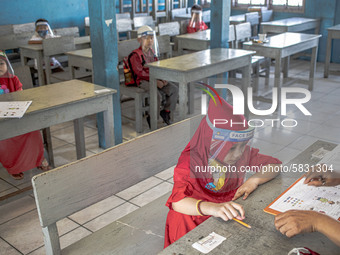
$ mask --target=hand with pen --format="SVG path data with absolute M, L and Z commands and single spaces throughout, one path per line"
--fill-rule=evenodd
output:
M 326 165 L 320 165 L 320 169 L 319 171 L 316 167 L 312 167 L 308 169 L 310 170 L 305 174 L 305 178 L 304 183 L 305 184 L 312 186 L 335 186 L 340 185 L 340 171 L 332 170 L 329 169 L 324 166 Z

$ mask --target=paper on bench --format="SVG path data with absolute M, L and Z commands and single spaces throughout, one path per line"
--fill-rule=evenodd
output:
M 209 253 L 211 251 L 223 242 L 226 238 L 214 232 L 212 232 L 206 237 L 192 244 L 192 247 L 205 254 Z

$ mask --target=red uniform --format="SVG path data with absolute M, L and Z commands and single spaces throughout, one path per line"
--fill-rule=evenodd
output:
M 209 166 L 208 162 L 210 155 L 215 154 L 215 149 L 221 149 L 216 159 L 222 161 L 234 143 L 232 142 L 225 142 L 216 140 L 212 143 L 213 130 L 209 125 L 205 117 L 203 118 L 192 139 L 181 154 L 174 172 L 174 184 L 172 192 L 166 204 L 170 210 L 167 217 L 165 232 L 165 242 L 164 247 L 166 247 L 209 218 L 211 216 L 195 216 L 187 215 L 174 211 L 172 207 L 172 202 L 177 202 L 187 197 L 210 202 L 219 203 L 231 201 L 240 185 L 242 185 L 245 173 L 228 173 L 223 178 L 224 182 L 218 187 L 212 187 L 213 179 L 212 174 L 202 173 L 198 175 L 196 169 L 197 166 Z M 241 166 L 249 165 L 250 166 L 258 166 L 270 164 L 281 164 L 279 160 L 270 156 L 259 154 L 259 150 L 248 146 L 247 151 L 248 151 L 246 159 L 239 159 L 235 165 L 239 170 Z M 229 109 L 225 110 L 228 106 L 223 106 L 225 109 L 220 110 L 211 106 L 213 100 L 210 100 L 208 115 L 214 119 L 222 119 L 223 115 L 225 119 L 229 119 L 230 104 Z M 243 120 L 238 119 L 239 123 Z M 216 127 L 220 129 L 225 127 Z
M 155 62 L 153 61 L 158 61 L 157 57 L 154 56 L 154 54 L 147 56 L 143 53 L 142 47 L 139 47 L 139 48 L 133 51 L 129 57 L 129 64 L 133 71 L 135 80 L 138 86 L 139 86 L 141 80 L 144 80 L 149 81 L 149 68 L 145 66 L 148 63 Z M 149 52 L 152 53 L 152 51 Z
M 4 140 L 0 140 L 0 161 L 4 168 L 5 167 L 10 174 L 17 174 L 31 169 L 41 165 L 44 155 L 43 143 L 40 131 L 34 131 L 29 133 Z M 0 78 L 0 85 L 4 85 L 8 88 L 10 92 L 18 91 L 22 90 L 22 85 L 19 80 L 17 76 L 10 75 L 10 78 Z M 2 132 L 6 132 L 4 129 Z
M 204 30 L 208 29 L 208 26 L 204 23 L 206 22 L 202 21 L 198 24 L 200 25 L 196 25 L 195 27 L 190 26 L 190 23 L 187 27 L 187 33 L 193 33 Z

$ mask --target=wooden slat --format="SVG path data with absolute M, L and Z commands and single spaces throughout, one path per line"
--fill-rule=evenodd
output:
M 98 154 L 90 156 L 33 177 L 32 182 L 40 220 L 41 226 L 46 227 L 69 215 L 100 201 L 144 180 L 176 164 L 180 154 L 189 141 L 201 120 L 201 115 L 180 122 L 147 134 L 127 142 L 108 149 Z

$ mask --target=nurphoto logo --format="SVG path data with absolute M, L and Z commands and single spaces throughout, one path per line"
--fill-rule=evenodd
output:
M 270 108 L 265 110 L 255 109 L 253 102 L 253 92 L 251 87 L 247 89 L 247 106 L 250 112 L 256 115 L 263 116 L 269 115 L 275 112 L 278 106 L 278 96 L 280 96 L 281 97 L 280 114 L 286 117 L 287 113 L 287 105 L 294 105 L 306 116 L 310 116 L 312 115 L 303 104 L 309 102 L 311 98 L 311 94 L 309 90 L 303 88 L 289 87 L 281 88 L 281 93 L 278 95 L 278 89 L 273 87 L 272 92 L 272 104 Z M 207 95 L 209 95 L 216 105 L 222 104 L 221 98 L 215 89 L 226 89 L 230 91 L 233 98 L 233 115 L 245 115 L 245 97 L 243 91 L 239 88 L 233 85 L 227 84 L 216 84 L 214 88 L 205 83 L 199 82 L 199 84 L 204 86 L 207 88 L 201 88 L 206 94 L 203 93 L 201 99 L 201 115 L 207 115 Z M 273 127 L 276 122 L 280 122 L 283 127 L 295 127 L 299 123 L 294 119 L 285 119 L 281 120 L 279 119 L 249 119 L 247 123 L 251 127 L 259 127 L 263 126 L 265 121 L 271 122 Z M 224 124 L 230 122 L 231 125 L 242 125 L 246 126 L 246 123 L 232 123 L 232 120 L 222 119 L 213 120 L 213 125 L 218 124 Z M 301 98 L 287 98 L 288 93 L 297 93 L 305 96 Z M 218 101 L 213 95 L 208 89 L 210 89 L 216 96 Z

